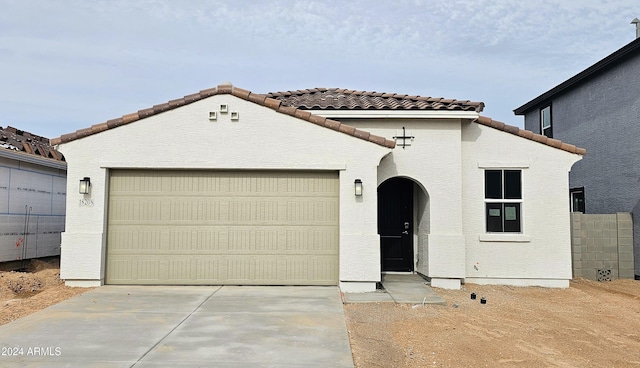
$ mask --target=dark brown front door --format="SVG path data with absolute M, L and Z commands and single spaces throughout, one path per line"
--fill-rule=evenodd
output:
M 378 189 L 378 231 L 380 238 L 382 271 L 390 271 L 409 272 L 413 270 L 413 182 L 403 178 L 392 178 L 381 184 Z

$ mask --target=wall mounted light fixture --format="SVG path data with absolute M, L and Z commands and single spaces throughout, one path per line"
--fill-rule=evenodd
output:
M 84 178 L 80 180 L 79 187 L 79 193 L 82 194 L 89 194 L 91 185 L 89 177 L 84 177 Z
M 356 179 L 354 182 L 355 190 L 355 196 L 357 197 L 362 196 L 363 192 L 363 189 L 362 182 L 360 179 Z

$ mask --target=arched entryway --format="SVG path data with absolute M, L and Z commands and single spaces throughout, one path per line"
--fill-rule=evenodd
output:
M 383 272 L 414 272 L 414 182 L 407 178 L 395 177 L 387 180 L 378 186 L 378 232 L 380 236 L 381 262 L 381 268 Z

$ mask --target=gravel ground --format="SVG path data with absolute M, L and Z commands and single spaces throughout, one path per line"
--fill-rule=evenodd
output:
M 496 286 L 465 285 L 461 291 L 433 289 L 447 301 L 447 306 L 418 306 L 392 303 L 348 304 L 344 306 L 356 367 L 640 367 L 640 281 L 620 280 L 603 283 L 580 279 L 572 282 L 569 289 L 527 288 Z M 476 301 L 469 298 L 472 291 L 478 295 Z M 480 304 L 480 297 L 486 297 L 487 304 Z

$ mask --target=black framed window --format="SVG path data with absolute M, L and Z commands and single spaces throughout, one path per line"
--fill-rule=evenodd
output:
M 522 174 L 521 170 L 485 170 L 485 207 L 486 231 L 492 233 L 513 232 L 520 233 L 522 229 L 521 213 L 522 207 Z
M 552 125 L 552 116 L 551 105 L 545 107 L 540 110 L 540 120 L 541 134 L 549 138 L 553 138 Z
M 572 212 L 580 212 L 585 213 L 585 203 L 584 186 L 579 188 L 574 188 L 570 189 L 571 204 L 571 208 L 570 208 Z

